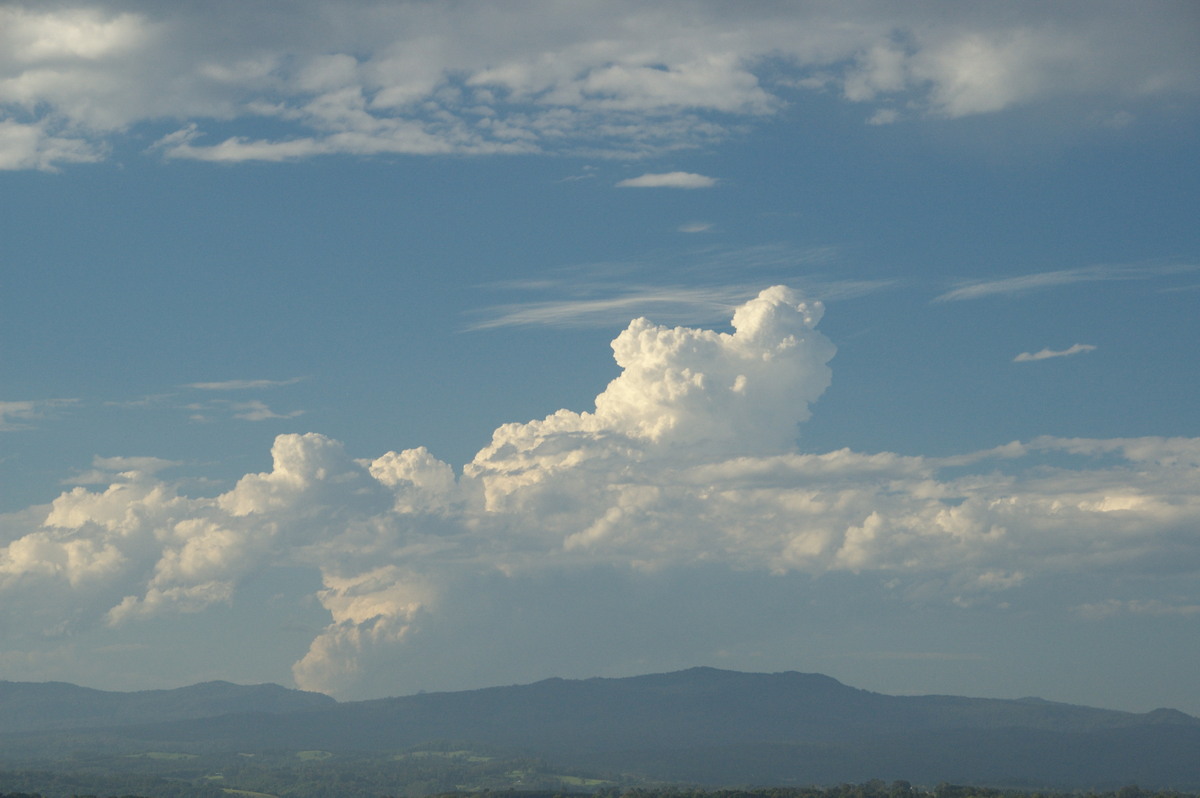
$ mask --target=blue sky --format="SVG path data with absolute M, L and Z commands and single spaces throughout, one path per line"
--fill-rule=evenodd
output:
M 213 679 L 279 682 L 356 698 L 567 677 L 627 675 L 703 664 L 747 670 L 815 670 L 872 690 L 1045 698 L 1137 710 L 1169 706 L 1200 714 L 1193 664 L 1200 653 L 1200 421 L 1195 343 L 1199 338 L 1200 16 L 1192 3 L 908 4 L 511 3 L 483 5 L 306 1 L 289 5 L 125 3 L 0 3 L 0 677 L 136 690 Z

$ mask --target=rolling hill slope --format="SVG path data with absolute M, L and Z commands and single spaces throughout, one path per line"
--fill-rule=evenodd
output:
M 263 702 L 224 715 L 217 712 L 231 694 L 215 688 L 205 716 L 178 717 L 195 693 L 185 692 L 158 706 L 177 714 L 157 722 L 127 723 L 136 713 L 124 710 L 125 725 L 81 731 L 81 712 L 73 716 L 73 745 L 215 751 L 306 750 L 387 755 L 442 740 L 541 758 L 570 767 L 705 785 L 826 783 L 902 779 L 920 783 L 952 782 L 1069 789 L 1140 783 L 1143 787 L 1200 788 L 1200 720 L 1169 709 L 1137 714 L 1029 699 L 1007 700 L 936 696 L 889 696 L 850 687 L 824 675 L 795 673 L 758 674 L 696 668 L 680 672 L 618 679 L 548 680 L 526 685 L 342 703 L 276 687 L 262 692 Z M 150 722 L 150 703 L 143 703 L 138 716 Z M 65 722 L 48 712 L 47 724 Z M 42 736 L 63 727 L 48 725 Z

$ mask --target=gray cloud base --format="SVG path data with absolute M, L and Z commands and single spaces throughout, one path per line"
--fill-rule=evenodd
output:
M 1049 102 L 1082 101 L 1090 110 L 1080 117 L 1129 125 L 1146 106 L 1197 93 L 1200 58 L 1193 8 L 1188 3 L 1028 3 L 886 4 L 772 4 L 584 2 L 570 5 L 522 2 L 478 6 L 302 0 L 284 8 L 269 4 L 98 2 L 70 5 L 17 2 L 0 4 L 0 169 L 51 169 L 102 159 L 135 127 L 145 126 L 161 156 L 209 161 L 287 161 L 323 155 L 567 153 L 629 157 L 707 145 L 814 92 L 831 92 L 848 102 L 863 104 L 872 125 L 918 117 L 957 118 Z M 265 135 L 263 122 L 282 133 Z

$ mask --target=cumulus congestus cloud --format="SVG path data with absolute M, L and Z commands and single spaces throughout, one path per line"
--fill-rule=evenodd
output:
M 818 330 L 822 306 L 774 286 L 735 310 L 731 333 L 634 321 L 612 343 L 621 372 L 584 412 L 563 409 L 541 420 L 503 425 L 460 475 L 422 447 L 355 460 L 338 441 L 315 433 L 278 436 L 270 472 L 248 474 L 219 496 L 191 497 L 150 470 L 124 470 L 104 489 L 66 491 L 30 525 L 31 512 L 7 518 L 0 556 L 0 613 L 8 635 L 38 640 L 89 629 L 118 631 L 154 618 L 204 612 L 231 602 L 252 573 L 283 566 L 319 572 L 322 585 L 313 597 L 327 618 L 292 669 L 297 685 L 347 696 L 384 692 L 396 673 L 434 660 L 445 670 L 468 645 L 511 645 L 510 657 L 540 657 L 541 646 L 566 645 L 565 626 L 620 613 L 630 634 L 669 625 L 670 606 L 648 602 L 627 615 L 637 590 L 740 575 L 817 577 L 834 572 L 869 576 L 902 595 L 907 589 L 950 607 L 995 602 L 1038 583 L 1082 573 L 1176 573 L 1200 569 L 1200 547 L 1189 532 L 1200 518 L 1194 484 L 1200 473 L 1200 441 L 1189 439 L 1092 440 L 1045 438 L 954 458 L 937 459 L 888 453 L 806 452 L 796 445 L 798 427 L 830 383 L 834 346 Z M 1070 606 L 1110 606 L 1111 595 L 1073 595 Z M 714 627 L 712 645 L 731 632 Z

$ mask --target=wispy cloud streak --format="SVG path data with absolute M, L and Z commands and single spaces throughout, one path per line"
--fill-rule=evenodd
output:
M 1035 353 L 1025 352 L 1020 353 L 1013 360 L 1013 362 L 1027 362 L 1074 355 L 1095 350 L 1097 346 L 1077 343 L 1066 349 L 1062 350 L 1053 350 L 1045 348 Z
M 745 289 L 721 288 L 647 287 L 634 289 L 622 295 L 604 298 L 567 299 L 496 306 L 489 311 L 494 317 L 469 325 L 468 330 L 483 330 L 503 327 L 540 325 L 570 327 L 606 326 L 622 319 L 652 313 L 659 318 L 711 319 L 727 315 L 731 307 L 751 293 Z
M 1037 273 L 986 281 L 969 282 L 935 297 L 932 302 L 946 302 L 978 299 L 991 296 L 1015 295 L 1072 284 L 1091 282 L 1147 279 L 1158 276 L 1198 270 L 1198 266 L 1191 264 L 1156 264 L 1152 265 L 1101 265 Z
M 260 389 L 292 385 L 302 381 L 304 377 L 296 377 L 284 380 L 259 379 L 249 380 L 233 380 L 213 382 L 197 382 L 187 384 L 183 387 L 199 390 L 216 391 L 232 391 L 252 389 Z
M 851 299 L 895 287 L 896 279 L 833 279 L 824 275 L 827 268 L 839 260 L 838 248 L 829 246 L 798 249 L 779 244 L 743 248 L 708 247 L 656 253 L 642 261 L 584 264 L 554 270 L 543 277 L 483 285 L 489 290 L 544 294 L 546 298 L 496 304 L 478 312 L 466 330 L 483 330 L 514 326 L 599 327 L 623 327 L 632 316 L 651 315 L 660 322 L 675 324 L 707 323 L 727 318 L 731 308 L 756 294 L 763 281 L 785 276 L 806 295 L 823 301 Z

